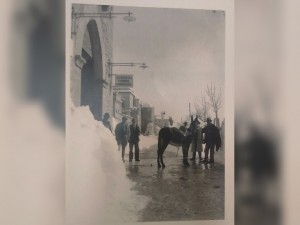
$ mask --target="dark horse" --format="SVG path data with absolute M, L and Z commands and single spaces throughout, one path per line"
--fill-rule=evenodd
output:
M 162 168 L 161 167 L 165 168 L 165 165 L 163 161 L 163 154 L 165 150 L 169 144 L 178 147 L 182 146 L 183 158 L 183 162 L 184 166 L 189 166 L 188 159 L 188 151 L 194 135 L 196 128 L 196 122 L 198 118 L 196 117 L 194 121 L 192 116 L 191 118 L 191 122 L 190 126 L 187 130 L 187 134 L 185 134 L 178 129 L 174 127 L 166 127 L 162 128 L 159 132 L 158 139 L 158 143 L 157 158 L 158 168 Z

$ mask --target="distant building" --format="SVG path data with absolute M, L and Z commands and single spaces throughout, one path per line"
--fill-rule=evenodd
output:
M 148 133 L 153 133 L 154 131 L 154 118 L 155 108 L 150 106 L 149 104 L 143 104 L 141 111 L 141 131 L 142 133 L 146 133 L 148 127 Z M 148 126 L 149 124 L 152 124 L 152 128 Z
M 136 98 L 135 97 L 133 103 L 133 108 L 131 108 L 131 117 L 134 118 L 139 126 L 140 128 L 141 126 L 141 107 L 142 109 L 140 102 L 140 100 Z
M 114 86 L 114 90 L 120 97 L 121 95 L 122 101 L 122 113 L 125 115 L 131 116 L 131 110 L 134 106 L 134 102 L 135 96 L 133 90 L 131 88 L 115 87 Z
M 117 98 L 120 98 L 121 102 L 121 106 L 122 110 L 120 116 L 119 114 L 120 117 L 125 116 L 126 116 L 130 119 L 135 118 L 138 125 L 141 126 L 141 107 L 140 100 L 136 98 L 136 97 L 132 89 L 133 88 L 125 87 L 114 87 L 114 91 L 116 96 L 120 96 Z M 116 101 L 115 103 L 118 105 L 120 103 Z M 115 108 L 119 107 L 120 106 L 116 106 Z
M 121 121 L 123 113 L 123 111 L 122 107 L 123 101 L 122 97 L 119 93 L 115 92 L 113 95 L 113 116 L 119 121 Z
M 154 124 L 159 127 L 161 128 L 166 127 L 170 127 L 170 123 L 169 119 L 170 117 L 164 113 L 161 113 L 161 115 L 156 115 L 154 120 Z
M 144 135 L 148 136 L 151 135 L 156 135 L 154 128 L 155 130 L 154 126 L 154 123 L 153 122 L 149 122 L 147 125 L 146 130 L 144 133 Z

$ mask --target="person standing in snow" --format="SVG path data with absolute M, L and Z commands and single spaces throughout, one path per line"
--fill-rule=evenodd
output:
M 102 120 L 103 125 L 106 127 L 112 132 L 112 129 L 110 121 L 109 122 L 110 117 L 109 113 L 105 113 Z
M 218 151 L 221 146 L 221 139 L 219 129 L 213 123 L 212 125 L 212 121 L 210 117 L 208 117 L 207 120 L 207 126 L 202 129 L 202 134 L 204 134 L 204 143 L 206 144 L 205 147 L 204 151 L 205 153 L 205 157 L 203 162 L 208 163 L 214 163 L 214 150 Z M 210 154 L 210 159 L 208 162 L 208 154 Z
M 195 134 L 194 134 L 192 143 L 191 148 L 193 155 L 191 159 L 189 160 L 194 161 L 196 160 L 196 155 L 198 152 L 199 159 L 199 163 L 202 159 L 201 152 L 203 151 L 202 142 L 203 144 L 202 135 L 202 128 L 200 126 L 200 121 L 198 120 L 197 119 L 196 124 L 197 128 L 196 126 Z
M 125 157 L 125 150 L 127 146 L 130 133 L 129 127 L 127 123 L 127 119 L 125 116 L 122 118 L 122 122 L 118 124 L 117 125 L 115 129 L 115 137 L 118 145 L 120 148 L 120 144 L 122 147 L 122 161 L 125 162 L 124 155 Z
M 129 146 L 130 150 L 129 155 L 129 161 L 131 162 L 133 158 L 133 145 L 135 149 L 135 161 L 140 161 L 139 156 L 139 144 L 140 138 L 139 140 L 140 133 L 140 129 L 134 118 L 132 120 L 132 124 L 130 125 L 130 129 Z

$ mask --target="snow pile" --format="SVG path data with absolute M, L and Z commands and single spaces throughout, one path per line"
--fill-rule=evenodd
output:
M 38 225 L 42 224 L 47 225 L 58 224 L 64 224 L 64 195 L 65 191 L 64 186 L 64 162 L 65 148 L 64 132 L 56 128 L 49 119 L 46 112 L 41 104 L 25 102 L 25 103 L 12 101 L 5 110 L 7 114 L 7 120 L 5 126 L 6 141 L 5 146 L 1 146 L 1 184 L 0 191 L 2 195 L 0 206 L 1 215 L 0 224 Z
M 66 190 L 67 196 L 67 214 L 68 224 L 81 224 L 90 225 L 112 223 L 134 222 L 138 220 L 138 212 L 143 209 L 147 202 L 146 198 L 138 195 L 130 189 L 135 185 L 127 178 L 125 168 L 121 158 L 121 153 L 117 149 L 117 145 L 113 135 L 101 122 L 95 121 L 87 106 L 74 109 L 71 109 L 71 117 L 69 122 L 68 147 L 66 164 L 67 178 L 67 186 Z
M 154 128 L 154 132 L 157 136 L 158 135 L 161 128 L 159 126 L 155 125 Z
M 224 149 L 220 148 L 218 152 L 215 151 L 215 155 L 214 156 L 215 162 L 217 162 L 224 165 L 225 161 L 225 154 Z
M 158 137 L 153 135 L 147 136 L 140 135 L 140 141 L 139 146 L 141 150 L 143 150 L 149 148 L 154 145 L 157 149 Z
M 115 128 L 118 123 L 119 123 L 119 121 L 113 117 L 110 117 L 109 122 L 110 122 L 113 134 L 114 134 Z

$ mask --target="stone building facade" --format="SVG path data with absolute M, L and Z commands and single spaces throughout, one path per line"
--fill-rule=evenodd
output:
M 154 124 L 154 115 L 155 111 L 154 107 L 152 107 L 149 105 L 145 104 L 145 106 L 144 104 L 141 110 L 141 129 L 142 133 L 145 133 L 147 129 L 148 124 L 150 123 Z
M 123 116 L 127 116 L 130 119 L 135 118 L 137 122 L 138 125 L 141 126 L 141 104 L 139 99 L 137 98 L 136 97 L 132 89 L 127 87 L 114 87 L 114 91 L 116 96 L 119 96 L 122 103 L 122 111 L 121 115 Z
M 136 118 L 134 119 L 138 122 L 137 123 L 141 129 L 141 111 L 142 107 L 140 101 L 140 100 L 135 97 L 133 103 L 133 108 L 131 110 L 131 117 L 134 118 Z
M 122 120 L 123 112 L 123 99 L 121 95 L 119 93 L 115 92 L 114 91 L 113 98 L 113 116 L 118 120 L 116 121 L 120 121 Z
M 71 63 L 70 90 L 71 96 L 74 106 L 89 106 L 90 109 L 96 120 L 101 120 L 104 113 L 108 112 L 110 115 L 114 115 L 112 82 L 112 78 L 109 74 L 110 69 L 108 63 L 113 57 L 113 20 L 110 18 L 98 16 L 97 15 L 114 11 L 112 6 L 97 5 L 99 6 L 92 5 L 74 4 L 73 6 L 72 25 L 72 32 L 73 54 L 71 58 Z

